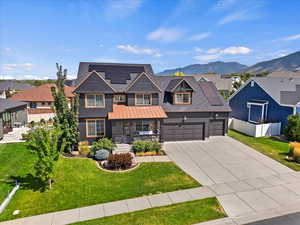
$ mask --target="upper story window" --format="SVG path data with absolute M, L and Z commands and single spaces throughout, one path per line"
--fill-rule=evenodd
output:
M 135 101 L 136 105 L 151 105 L 152 103 L 152 98 L 151 94 L 136 94 L 135 97 Z
M 105 107 L 105 101 L 104 94 L 86 94 L 85 97 L 85 104 L 86 108 L 101 108 Z
M 175 93 L 174 96 L 174 104 L 191 104 L 191 93 L 189 92 L 183 92 L 181 93 Z
M 119 95 L 114 95 L 114 103 L 122 103 L 126 102 L 126 95 L 122 94 L 117 94 Z

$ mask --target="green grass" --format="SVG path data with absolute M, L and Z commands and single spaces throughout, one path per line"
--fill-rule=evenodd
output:
M 113 216 L 87 221 L 76 223 L 76 225 L 122 225 L 126 224 L 135 225 L 188 225 L 203 222 L 210 220 L 226 217 L 216 198 L 208 198 L 206 199 L 199 200 L 182 203 L 156 208 L 148 209 L 140 211 Z
M 294 162 L 289 162 L 284 158 L 288 155 L 289 149 L 288 143 L 281 141 L 275 139 L 271 137 L 264 137 L 254 138 L 232 130 L 229 130 L 228 135 L 229 136 L 245 144 L 258 151 L 275 160 L 292 169 L 296 171 L 300 171 L 300 165 Z
M 34 165 L 28 163 L 24 166 L 25 170 L 20 174 L 22 182 L 22 186 L 4 212 L 0 216 L 0 221 L 14 218 L 34 215 L 73 208 L 130 198 L 146 195 L 172 191 L 200 186 L 196 181 L 182 171 L 174 163 L 146 163 L 142 164 L 136 169 L 129 172 L 121 173 L 113 173 L 105 172 L 97 168 L 94 161 L 86 159 L 72 159 L 60 158 L 57 164 L 53 187 L 52 189 L 42 192 L 35 187 L 31 174 L 26 175 L 25 171 L 30 172 L 29 168 Z M 6 168 L 19 167 L 18 170 L 24 165 L 21 164 L 10 164 L 10 159 L 7 163 L 5 159 L 3 162 Z M 21 213 L 17 216 L 12 216 L 13 211 L 18 209 Z M 27 150 L 22 146 L 22 150 L 28 154 L 23 154 L 23 158 L 29 157 Z M 15 154 L 11 154 L 6 158 L 15 157 Z
M 32 166 L 35 159 L 35 155 L 28 150 L 23 143 L 13 143 L 0 145 L 0 204 L 4 200 L 8 193 L 13 187 L 13 185 L 8 183 L 9 181 L 13 181 L 12 177 L 19 176 L 25 176 L 27 173 L 32 172 Z

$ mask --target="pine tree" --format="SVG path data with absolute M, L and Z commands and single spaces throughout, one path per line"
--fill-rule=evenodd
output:
M 60 128 L 63 131 L 59 139 L 59 143 L 61 147 L 60 150 L 64 152 L 69 153 L 77 149 L 78 145 L 79 134 L 78 123 L 78 108 L 79 104 L 78 101 L 78 97 L 76 94 L 69 105 L 68 100 L 65 94 L 64 84 L 67 76 L 67 70 L 65 69 L 63 70 L 61 65 L 56 64 L 58 72 L 57 73 L 57 77 L 56 84 L 57 90 L 55 89 L 52 90 L 52 94 L 54 99 L 54 107 L 56 115 L 54 118 L 54 122 L 55 126 Z M 64 145 L 61 144 L 64 143 Z

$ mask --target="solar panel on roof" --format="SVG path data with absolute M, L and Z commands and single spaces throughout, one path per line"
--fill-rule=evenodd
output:
M 96 65 L 90 64 L 89 67 L 88 71 L 90 72 L 94 70 L 98 72 L 104 72 L 105 76 L 105 79 L 110 80 L 112 84 L 125 84 L 128 82 L 126 81 L 131 79 L 130 74 L 133 73 L 137 73 L 139 74 L 145 71 L 143 66 L 126 66 L 106 65 Z

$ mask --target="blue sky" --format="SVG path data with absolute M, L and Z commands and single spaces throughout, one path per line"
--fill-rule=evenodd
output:
M 196 63 L 205 63 L 215 61 L 236 61 L 247 65 L 285 55 L 300 50 L 300 0 L 294 0 L 285 1 L 277 0 L 131 0 L 0 0 L 0 78 L 15 78 L 19 79 L 30 78 L 54 78 L 56 71 L 55 63 L 58 62 L 67 68 L 71 77 L 76 76 L 79 61 L 151 63 L 156 72 L 169 68 L 179 67 Z

